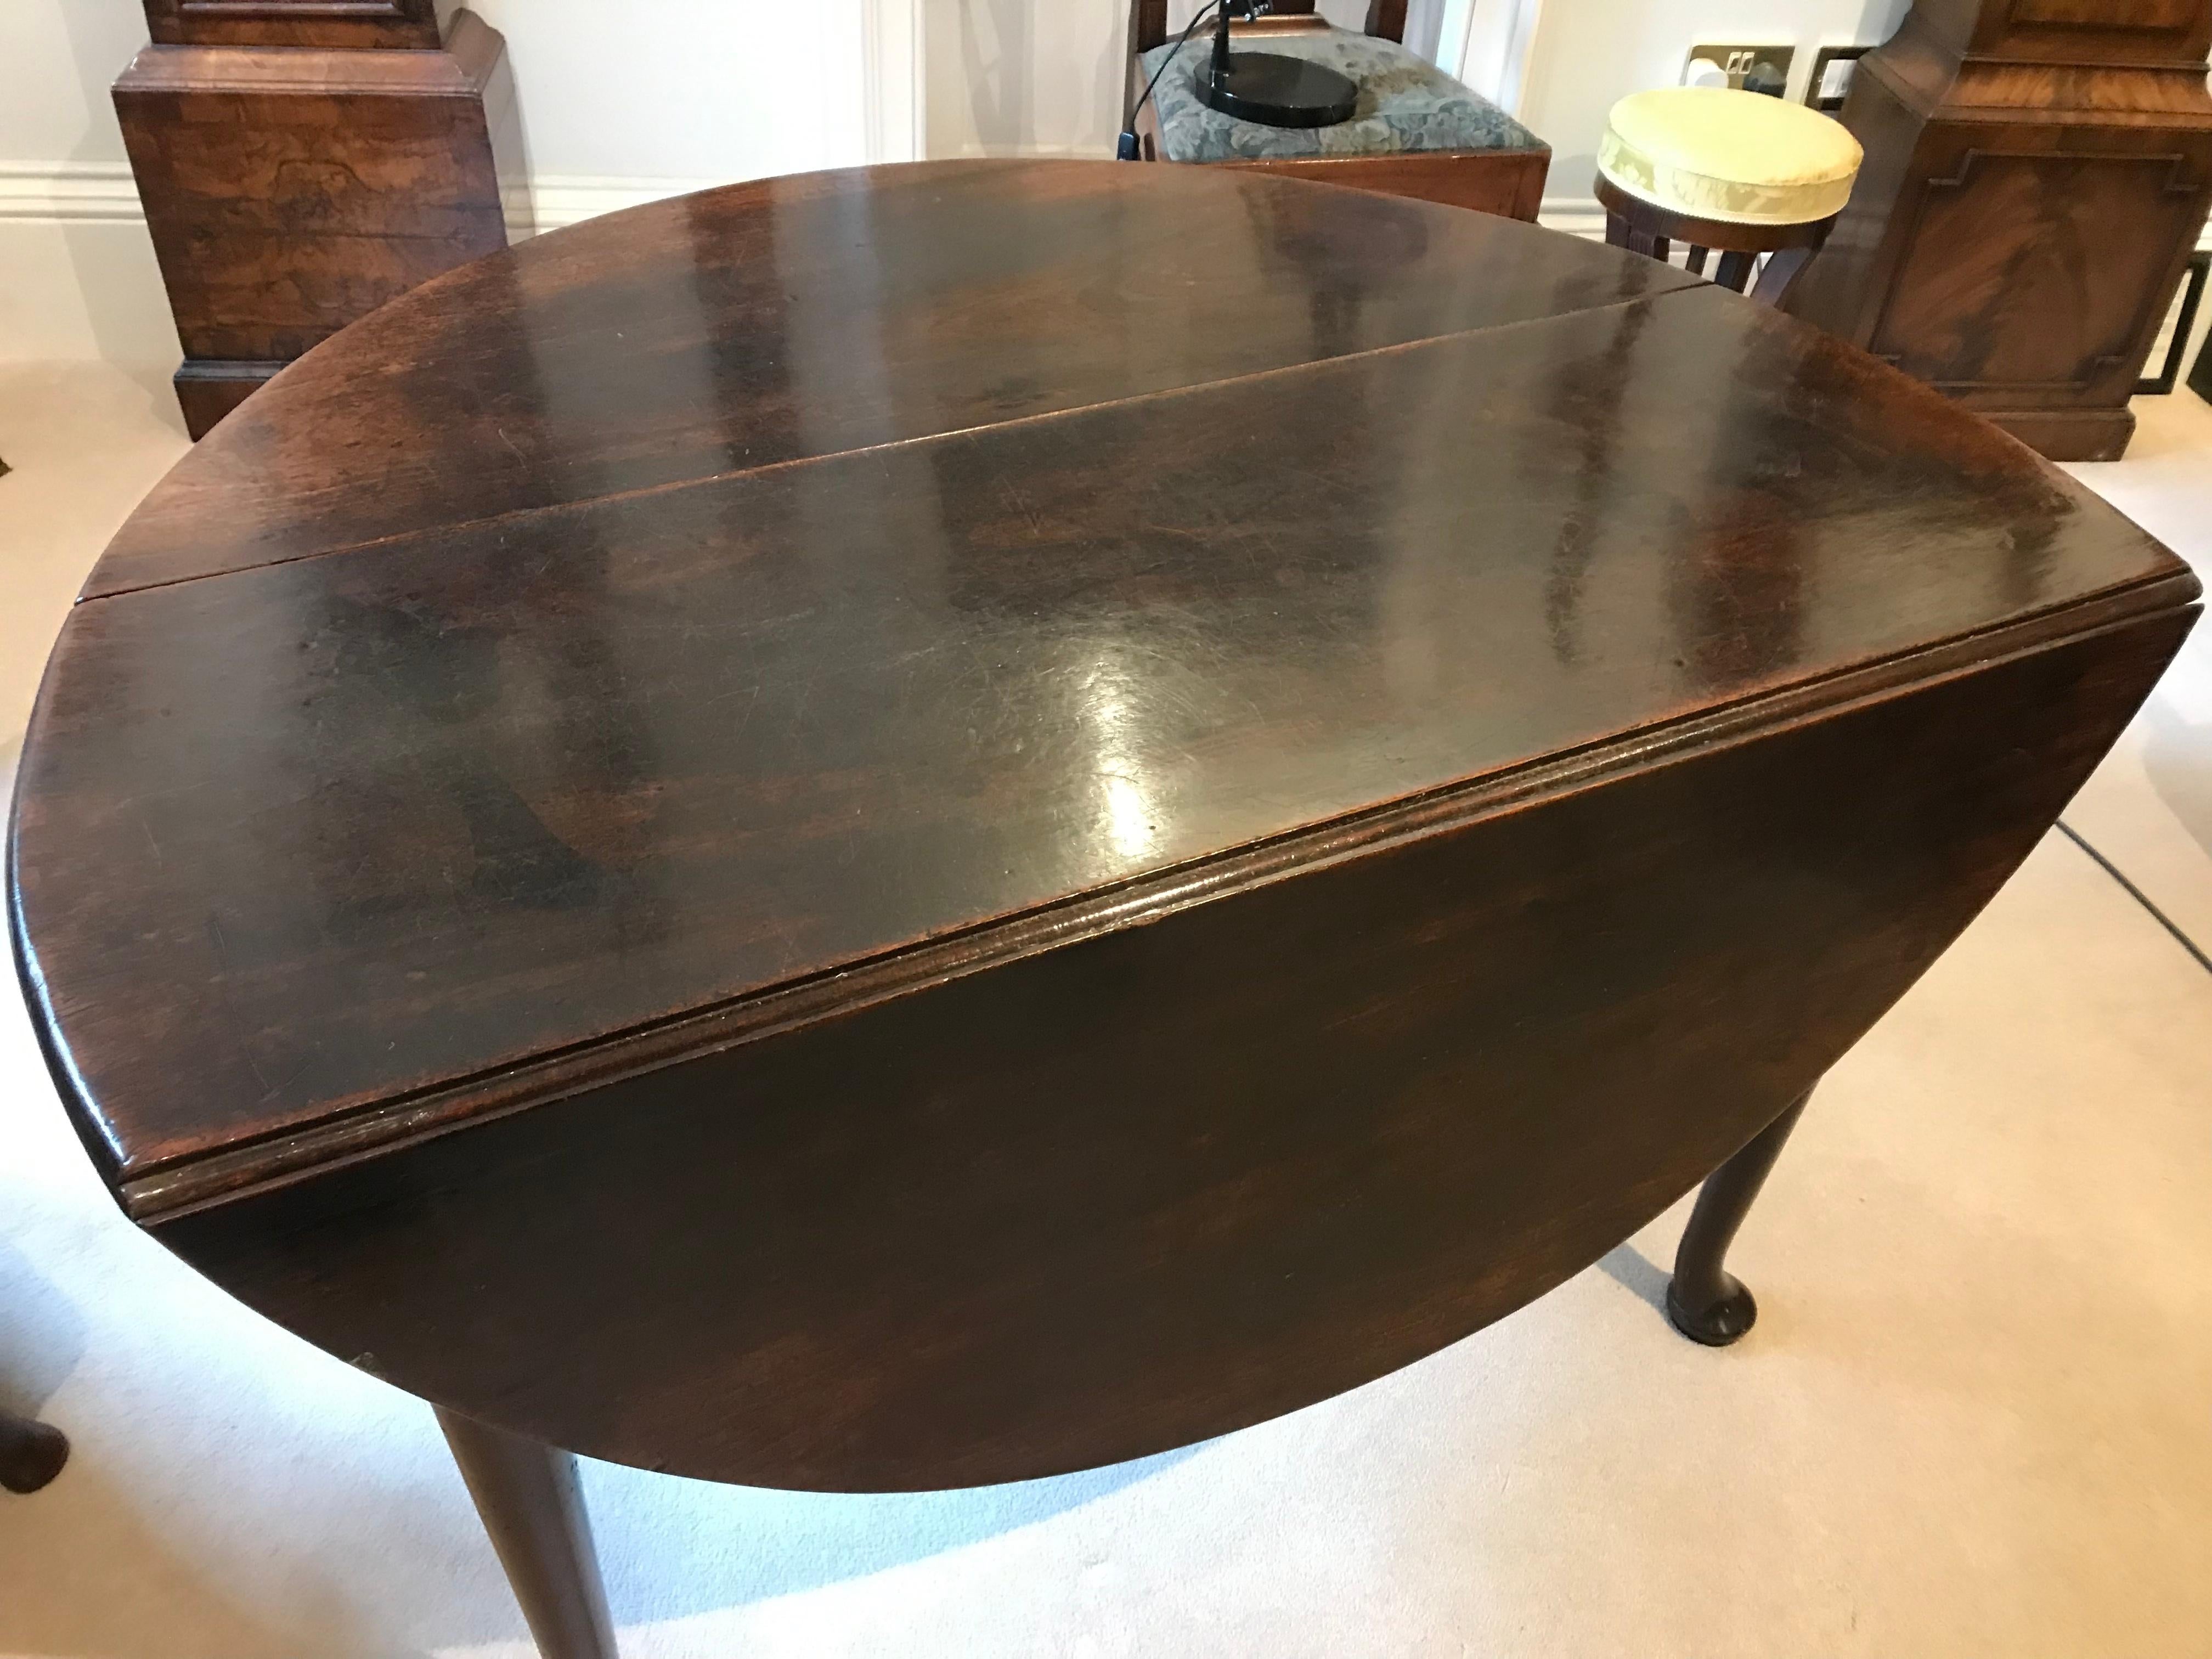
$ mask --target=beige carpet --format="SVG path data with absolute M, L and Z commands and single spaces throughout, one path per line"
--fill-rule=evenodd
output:
M 1684 1343 L 1653 1309 L 1679 1214 L 1522 1314 L 1401 1374 L 1290 1419 L 1149 1462 L 1026 1486 L 906 1499 L 796 1496 L 711 1487 L 593 1465 L 586 1474 L 626 1655 L 693 1656 L 2181 1656 L 2212 1646 L 2212 975 L 2087 855 L 2054 836 L 1955 949 L 1822 1087 L 1735 1255 L 1765 1310 L 1753 1336 L 1723 1353 Z M 289 1338 L 228 1301 L 120 1221 L 69 1135 L 13 999 L 0 1004 L 0 1401 L 40 1407 L 76 1438 L 71 1467 L 36 1498 L 0 1497 L 0 1653 L 144 1659 L 526 1652 L 523 1629 L 424 1407 Z M 0 635 L 0 717 L 19 721 L 58 605 L 111 525 L 179 447 L 149 394 L 104 370 L 0 376 L 0 574 L 40 616 L 11 615 Z M 2212 773 L 2212 745 L 2185 700 L 2154 709 L 2163 733 L 2093 786 L 2100 820 L 2146 849 L 2145 885 L 2174 913 L 2212 901 L 2195 789 Z M 2148 459 L 2184 457 L 2157 500 L 2212 547 L 2212 421 L 2163 415 Z M 2119 494 L 2135 462 L 2083 474 Z

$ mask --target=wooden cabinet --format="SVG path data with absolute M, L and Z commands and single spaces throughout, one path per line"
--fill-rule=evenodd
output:
M 1842 116 L 1868 152 L 1857 186 L 1827 246 L 1806 270 L 1784 307 L 1835 331 L 1967 404 L 2053 459 L 2112 459 L 2122 454 L 2134 429 L 2127 403 L 2212 201 L 2212 100 L 2205 88 L 2212 0 L 1919 0 L 1893 40 L 1863 60 Z
M 151 42 L 116 82 L 113 96 L 185 356 L 174 382 L 188 428 L 196 440 L 288 362 L 388 299 L 465 260 L 507 246 L 509 217 L 523 198 L 519 132 L 502 38 L 472 12 L 404 0 L 147 0 Z

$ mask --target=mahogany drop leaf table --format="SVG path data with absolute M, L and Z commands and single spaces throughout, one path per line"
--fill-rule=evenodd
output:
M 380 309 L 276 376 L 157 487 L 96 567 L 55 646 L 19 770 L 8 871 L 16 957 L 64 1102 L 127 1214 L 228 1292 L 329 1352 L 435 1403 L 544 1650 L 612 1651 L 569 1452 L 715 1480 L 836 1491 L 950 1487 L 1066 1472 L 1214 1437 L 1363 1383 L 1468 1335 L 1585 1267 L 1707 1176 L 1671 1297 L 1686 1334 L 1732 1340 L 1753 1313 L 1721 1258 L 1809 1088 L 1955 937 L 2038 840 L 2142 698 L 2193 619 L 2197 586 L 2171 555 L 2020 445 L 1853 349 L 1656 262 L 1500 218 L 1250 173 L 1043 161 L 920 165 L 768 180 L 617 214 L 461 267 Z

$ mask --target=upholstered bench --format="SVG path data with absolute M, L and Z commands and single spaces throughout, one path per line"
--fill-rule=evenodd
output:
M 1361 89 L 1353 118 L 1334 125 L 1311 129 L 1280 129 L 1231 117 L 1201 102 L 1196 84 L 1209 57 L 1204 30 L 1179 50 L 1165 33 L 1164 4 L 1137 7 L 1135 89 L 1158 80 L 1136 123 L 1146 160 L 1258 167 L 1534 221 L 1548 167 L 1550 149 L 1518 121 L 1388 35 L 1338 30 L 1314 15 L 1278 15 L 1234 30 L 1241 46 L 1316 61 L 1350 77 Z M 1372 9 L 1369 27 L 1403 27 L 1403 7 Z

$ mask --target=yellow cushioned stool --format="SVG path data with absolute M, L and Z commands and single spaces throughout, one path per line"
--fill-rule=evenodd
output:
M 1838 122 L 1813 109 L 1760 94 L 1709 88 L 1673 88 L 1634 94 L 1614 105 L 1598 150 L 1596 195 L 1607 211 L 1607 241 L 1664 260 L 1675 240 L 1689 245 L 1689 269 L 1702 273 L 1709 249 L 1722 251 L 1717 281 L 1743 292 L 1759 254 L 1770 254 L 1756 296 L 1775 301 L 1822 242 L 1850 195 L 1863 154 L 1858 143 Z

